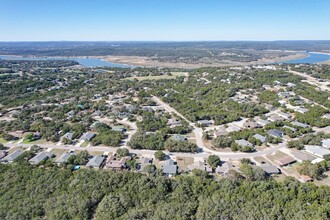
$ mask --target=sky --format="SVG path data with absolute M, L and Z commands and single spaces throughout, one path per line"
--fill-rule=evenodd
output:
M 0 41 L 205 41 L 274 40 L 330 40 L 330 0 L 0 0 Z

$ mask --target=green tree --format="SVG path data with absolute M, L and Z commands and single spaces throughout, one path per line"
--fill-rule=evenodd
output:
M 154 155 L 156 159 L 160 160 L 164 160 L 166 155 L 164 155 L 166 154 L 162 152 L 164 151 L 159 150 L 157 151 L 156 151 Z

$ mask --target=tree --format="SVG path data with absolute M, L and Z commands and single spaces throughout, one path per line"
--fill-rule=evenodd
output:
M 219 156 L 215 155 L 210 155 L 207 160 L 208 164 L 214 169 L 221 164 L 221 160 L 220 160 Z
M 1 142 L 0 144 L 0 150 L 4 150 L 5 148 L 5 147 Z
M 154 155 L 156 159 L 160 160 L 164 160 L 166 156 L 165 152 L 164 154 L 163 151 L 159 150 L 157 151 L 156 151 Z
M 129 155 L 129 150 L 126 148 L 118 148 L 116 151 L 116 156 L 119 158 L 124 157 Z
M 243 158 L 243 160 L 242 158 L 240 162 L 243 164 L 252 164 L 254 163 L 250 160 L 252 159 L 247 158 Z

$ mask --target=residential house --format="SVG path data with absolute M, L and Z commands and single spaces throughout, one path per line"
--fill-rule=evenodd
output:
M 229 132 L 239 131 L 243 130 L 241 128 L 235 125 L 232 125 L 232 124 L 228 126 L 226 130 Z
M 91 159 L 90 159 L 86 165 L 86 167 L 99 168 L 100 168 L 102 164 L 105 159 L 103 156 L 95 156 Z
M 212 124 L 212 122 L 208 120 L 200 120 L 196 122 L 201 126 L 208 126 Z
M 330 139 L 325 139 L 321 141 L 322 145 L 322 147 L 329 149 L 330 147 Z
M 272 137 L 277 138 L 281 138 L 283 136 L 283 132 L 279 130 L 275 129 L 272 129 L 267 132 L 269 136 L 270 135 Z
M 205 161 L 195 161 L 194 163 L 189 166 L 188 167 L 188 168 L 190 171 L 195 170 L 193 169 L 205 171 L 209 173 L 212 173 L 212 168 L 205 163 Z
M 62 140 L 64 138 L 71 140 L 73 139 L 73 134 L 74 133 L 68 132 L 62 136 Z
M 74 110 L 69 111 L 66 115 L 68 116 L 68 120 L 69 119 L 75 115 L 76 114 Z
M 127 130 L 126 129 L 124 126 L 114 126 L 110 129 L 113 131 L 115 131 L 123 133 Z
M 287 120 L 291 118 L 292 116 L 289 114 L 282 112 L 278 112 L 277 114 L 281 117 Z
M 297 121 L 292 121 L 294 122 L 291 122 L 292 125 L 304 128 L 307 128 L 309 126 L 307 124 L 301 123 Z
M 181 124 L 179 120 L 175 118 L 173 119 L 168 119 L 167 125 L 168 125 L 172 128 L 177 126 L 181 126 Z
M 59 165 L 63 163 L 66 163 L 70 156 L 75 155 L 75 153 L 73 152 L 65 152 L 67 153 L 63 153 L 55 162 L 58 166 Z
M 309 109 L 301 107 L 299 107 L 295 109 L 296 112 L 304 114 L 305 113 L 309 111 Z
M 299 179 L 299 181 L 304 183 L 311 182 L 314 180 L 310 177 L 306 175 L 301 175 Z
M 269 165 L 263 164 L 259 167 L 268 175 L 280 174 L 281 172 L 278 168 L 278 167 L 274 165 Z
M 2 163 L 10 163 L 14 162 L 15 159 L 20 156 L 23 152 L 22 150 L 17 150 L 12 153 L 6 156 L 0 160 Z
M 262 143 L 266 142 L 266 137 L 259 134 L 257 134 L 253 135 L 254 138 L 262 142 Z
M 47 161 L 46 160 L 53 157 L 54 155 L 52 153 L 45 151 L 41 152 L 40 152 L 35 156 L 29 160 L 30 165 L 31 164 L 35 164 L 36 165 L 43 161 Z
M 138 167 L 139 165 L 138 170 L 141 172 L 143 172 L 145 167 L 152 164 L 152 159 L 146 157 L 142 157 L 139 162 Z
M 240 140 L 235 140 L 235 143 L 239 145 L 239 146 L 246 147 L 253 147 L 253 144 L 248 141 L 247 141 L 243 139 L 238 139 Z
M 105 168 L 112 169 L 110 170 L 118 171 L 122 170 L 126 168 L 126 162 L 128 158 L 129 157 L 123 157 L 118 160 L 119 159 L 116 159 L 114 155 L 111 155 L 107 160 L 105 166 Z
M 239 168 L 234 166 L 231 162 L 228 161 L 228 162 L 223 163 L 222 165 L 217 167 L 215 171 L 216 173 L 221 175 L 225 177 L 227 176 L 230 170 L 233 170 L 237 172 L 240 172 Z
M 320 146 L 314 145 L 305 145 L 305 150 L 309 153 L 324 159 L 326 159 L 324 158 L 330 155 L 330 150 L 327 149 Z
M 268 120 L 272 122 L 283 121 L 284 119 L 278 115 L 276 114 L 271 114 L 268 118 Z
M 188 139 L 184 136 L 179 134 L 175 134 L 171 136 L 171 139 L 175 141 L 185 141 Z
M 288 165 L 296 162 L 296 160 L 290 156 L 286 155 L 287 156 L 283 156 L 278 158 L 274 160 L 276 164 L 277 164 L 282 167 L 282 166 L 286 166 Z
M 8 153 L 4 150 L 1 150 L 0 153 L 0 160 L 6 156 L 7 154 Z
M 214 137 L 219 137 L 228 135 L 229 132 L 227 131 L 226 130 L 224 127 L 221 127 L 215 131 L 214 132 Z
M 175 162 L 171 159 L 165 161 L 163 166 L 162 167 L 162 172 L 167 176 L 172 176 L 176 175 L 178 171 L 178 167 Z
M 259 118 L 254 121 L 256 121 L 258 125 L 263 126 L 265 126 L 270 123 L 268 120 L 264 120 L 264 119 Z
M 296 129 L 292 127 L 285 125 L 282 127 L 285 128 L 289 130 L 293 133 L 297 130 Z
M 247 121 L 243 123 L 243 127 L 247 129 L 251 129 L 259 127 L 259 126 L 255 121 L 251 120 L 247 120 Z
M 83 134 L 80 138 L 80 140 L 89 141 L 90 141 L 97 135 L 95 133 L 91 132 L 87 132 Z

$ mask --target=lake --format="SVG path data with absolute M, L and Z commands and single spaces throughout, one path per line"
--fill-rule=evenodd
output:
M 296 64 L 304 63 L 307 64 L 311 64 L 315 63 L 322 62 L 329 60 L 330 60 L 330 55 L 326 54 L 312 53 L 306 52 L 302 54 L 306 54 L 308 55 L 307 57 L 298 59 L 285 61 L 279 63 Z
M 110 62 L 95 58 L 77 58 L 57 57 L 56 58 L 50 57 L 39 57 L 33 58 L 28 57 L 12 56 L 2 55 L 1 57 L 0 55 L 0 59 L 9 60 L 57 60 L 55 59 L 62 60 L 72 60 L 76 61 L 81 65 L 87 67 L 111 67 L 128 68 L 135 67 L 133 66 L 132 66 L 124 64 L 119 64 Z

